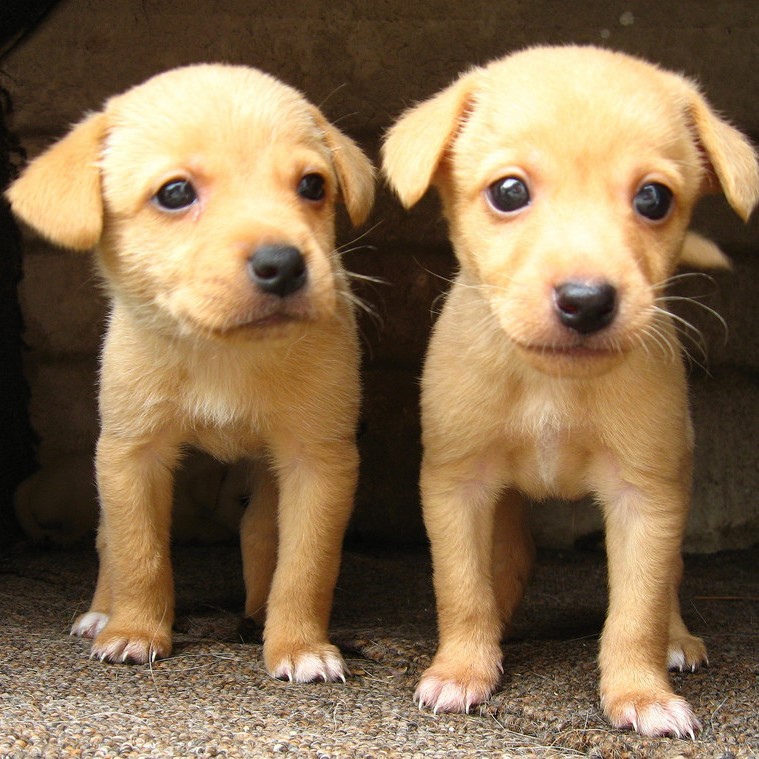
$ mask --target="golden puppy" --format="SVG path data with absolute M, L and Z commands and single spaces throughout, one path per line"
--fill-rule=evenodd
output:
M 604 512 L 611 597 L 600 650 L 602 704 L 612 724 L 650 734 L 692 735 L 699 725 L 687 703 L 672 692 L 666 665 L 694 669 L 707 659 L 702 641 L 690 635 L 681 620 L 677 596 L 681 571 L 680 544 L 689 504 L 692 439 L 684 371 L 673 322 L 665 308 L 664 287 L 681 258 L 720 263 L 718 250 L 701 238 L 685 239 L 692 207 L 702 193 L 721 187 L 734 209 L 746 219 L 758 198 L 759 180 L 756 156 L 747 140 L 713 113 L 693 83 L 628 56 L 588 47 L 534 48 L 469 71 L 440 94 L 405 113 L 390 131 L 383 148 L 385 173 L 405 206 L 412 206 L 433 183 L 440 193 L 460 269 L 432 336 L 423 377 L 422 406 L 424 451 L 421 485 L 425 521 L 431 543 L 441 642 L 432 665 L 422 676 L 415 698 L 436 710 L 465 711 L 494 692 L 501 670 L 500 636 L 520 598 L 534 557 L 521 498 L 596 496 Z
M 102 428 L 95 461 L 102 512 L 98 538 L 100 570 L 91 610 L 77 620 L 71 632 L 93 638 L 92 655 L 114 662 L 145 662 L 170 654 L 174 599 L 169 547 L 172 474 L 186 445 L 196 446 L 223 460 L 255 456 L 253 504 L 241 523 L 247 614 L 264 622 L 264 660 L 272 676 L 298 681 L 344 679 L 345 665 L 326 634 L 345 527 L 351 511 L 358 463 L 354 437 L 359 401 L 358 348 L 348 282 L 334 243 L 334 205 L 341 199 L 355 224 L 365 219 L 373 200 L 373 167 L 361 151 L 296 91 L 254 68 L 200 65 L 168 71 L 107 102 L 29 166 L 7 193 L 15 213 L 53 242 L 81 251 L 97 245 L 97 260 L 113 305 L 103 351 L 100 402 Z

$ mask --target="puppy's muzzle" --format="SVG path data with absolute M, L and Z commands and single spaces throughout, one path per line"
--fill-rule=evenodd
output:
M 562 325 L 582 335 L 598 332 L 611 324 L 617 312 L 617 290 L 607 282 L 595 283 L 568 281 L 554 287 L 554 308 L 559 321 Z
M 251 280 L 263 292 L 283 298 L 298 291 L 303 288 L 307 280 L 307 268 L 303 256 L 298 248 L 288 245 L 276 245 L 272 244 L 259 247 L 248 260 L 248 272 Z

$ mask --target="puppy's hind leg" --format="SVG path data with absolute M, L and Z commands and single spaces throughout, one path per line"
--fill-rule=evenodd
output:
M 251 619 L 259 626 L 264 624 L 268 598 L 276 565 L 278 532 L 277 523 L 278 492 L 275 478 L 265 461 L 258 461 L 252 466 L 251 473 L 252 496 L 241 521 L 240 532 L 243 568 L 246 593 L 245 616 Z
M 668 666 L 669 670 L 689 671 L 694 672 L 703 665 L 708 663 L 706 648 L 702 640 L 689 632 L 681 616 L 678 592 L 683 570 L 683 563 L 681 555 L 678 561 L 676 578 L 673 584 L 669 626 L 668 659 Z
M 507 633 L 514 614 L 522 599 L 533 568 L 535 556 L 535 546 L 530 529 L 527 503 L 519 492 L 510 489 L 503 492 L 496 503 L 493 542 L 493 586 L 497 605 Z
M 93 598 L 88 611 L 77 618 L 72 626 L 71 635 L 94 639 L 104 628 L 108 621 L 111 610 L 112 596 L 110 580 L 106 538 L 104 529 L 98 529 L 96 542 L 99 561 L 97 582 Z

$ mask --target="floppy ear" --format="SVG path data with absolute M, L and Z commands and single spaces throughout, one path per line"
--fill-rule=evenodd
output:
M 26 223 L 54 243 L 77 250 L 89 250 L 99 241 L 102 232 L 103 212 L 99 165 L 101 145 L 106 129 L 106 119 L 104 113 L 96 113 L 86 118 L 72 129 L 68 134 L 33 161 L 7 191 L 6 196 L 15 214 Z
M 387 133 L 382 149 L 383 163 L 383 172 L 405 208 L 413 206 L 424 194 L 430 185 L 446 150 L 453 140 L 459 128 L 462 116 L 467 107 L 474 84 L 474 72 L 466 74 L 440 93 L 405 112 Z
M 315 107 L 314 112 L 317 123 L 323 133 L 325 142 L 331 151 L 333 164 L 337 173 L 341 198 L 345 205 L 353 225 L 357 226 L 365 221 L 373 205 L 375 190 L 375 173 L 374 166 L 355 142 L 330 123 Z
M 679 265 L 691 267 L 698 269 L 732 269 L 732 264 L 730 260 L 714 242 L 692 231 L 688 231 L 685 237 L 678 262 Z
M 721 190 L 734 210 L 746 222 L 759 199 L 759 164 L 755 150 L 748 139 L 728 123 L 715 114 L 706 101 L 694 87 L 691 93 L 689 108 L 697 136 L 712 170 L 712 175 L 707 186 L 709 190 L 717 192 Z

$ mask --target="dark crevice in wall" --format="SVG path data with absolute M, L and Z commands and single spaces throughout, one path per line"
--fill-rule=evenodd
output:
M 4 0 L 0 6 L 0 60 L 25 39 L 38 25 L 50 10 L 57 4 L 58 0 Z
M 22 277 L 22 252 L 20 232 L 11 214 L 8 204 L 3 198 L 0 202 L 0 543 L 9 543 L 20 535 L 13 511 L 13 493 L 17 485 L 36 468 L 36 439 L 28 415 L 29 391 L 23 372 L 23 322 L 16 289 Z M 10 131 L 8 123 L 12 108 L 10 94 L 0 87 L 0 189 L 4 190 L 18 173 L 18 168 L 24 157 L 22 150 Z

